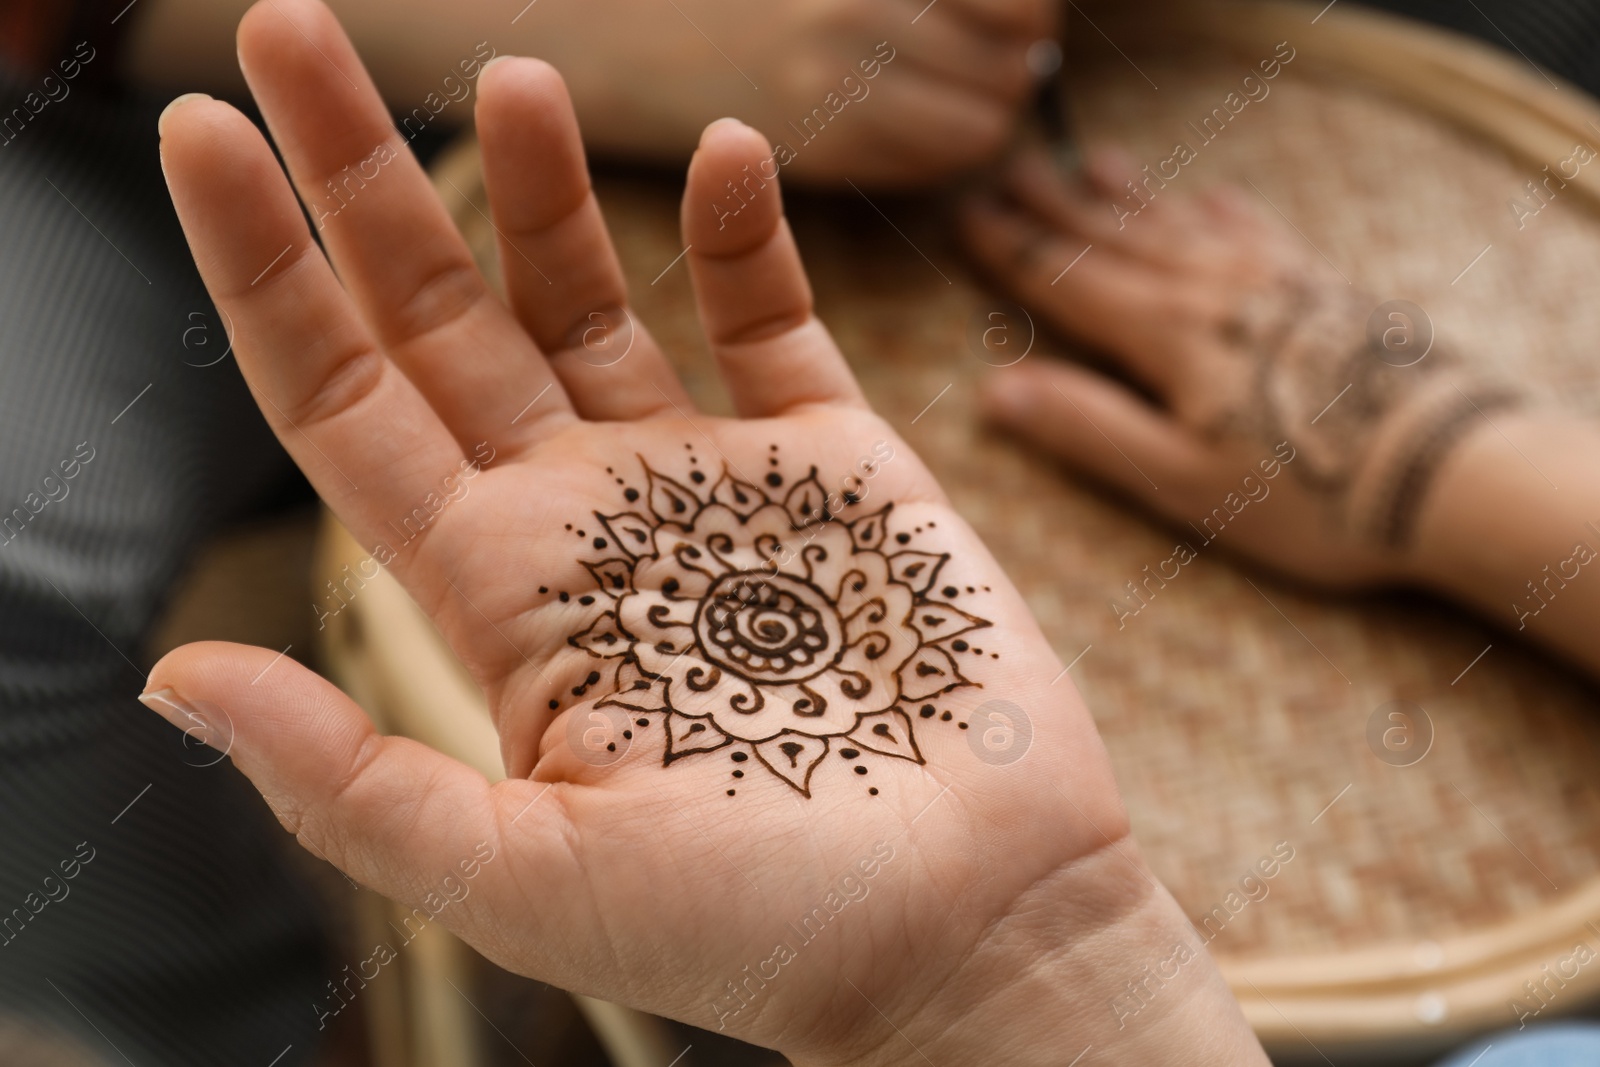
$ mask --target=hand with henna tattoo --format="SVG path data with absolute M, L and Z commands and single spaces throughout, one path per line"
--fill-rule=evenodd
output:
M 1008 165 L 998 190 L 971 198 L 961 218 L 968 244 L 981 264 L 1049 323 L 1109 354 L 1118 371 L 1154 397 L 1155 405 L 1101 374 L 1067 364 L 1026 363 L 997 374 L 985 399 L 992 418 L 1131 494 L 1177 525 L 1307 581 L 1339 587 L 1402 580 L 1414 570 L 1417 525 L 1432 481 L 1448 454 L 1491 415 L 1520 406 L 1518 390 L 1471 371 L 1432 331 L 1417 309 L 1362 293 L 1315 254 L 1298 234 L 1262 218 L 1239 192 L 1223 187 L 1194 198 L 1152 186 L 1124 153 L 1106 149 L 1092 153 L 1082 175 L 1063 176 L 1041 152 L 1026 152 Z
M 1094 724 L 1017 592 L 911 450 L 869 407 L 820 321 L 773 181 L 729 221 L 715 211 L 726 183 L 771 152 L 754 130 L 726 119 L 707 128 L 689 170 L 681 222 L 701 319 L 739 417 L 714 418 L 695 410 L 662 351 L 635 318 L 588 176 L 567 92 L 552 67 L 529 59 L 503 59 L 483 71 L 476 117 L 509 301 L 492 294 L 331 14 L 314 0 L 275 0 L 252 10 L 240 27 L 240 61 L 289 172 L 249 121 L 225 103 L 186 97 L 162 116 L 162 156 L 175 205 L 210 293 L 231 322 L 236 357 L 269 423 L 332 509 L 423 607 L 487 696 L 509 777 L 497 783 L 419 743 L 377 734 L 361 709 L 325 680 L 268 650 L 210 642 L 182 647 L 155 665 L 143 700 L 183 728 L 231 720 L 231 756 L 295 834 L 354 878 L 432 915 L 499 964 L 523 974 L 770 1045 L 800 1064 L 1059 1064 L 1092 1043 L 1097 1063 L 1266 1063 L 1203 946 L 1136 1021 L 1107 1008 L 1113 990 L 1194 938 L 1185 918 L 1139 857 Z M 384 157 L 314 240 L 301 209 L 351 162 Z M 438 894 L 470 871 L 470 893 Z

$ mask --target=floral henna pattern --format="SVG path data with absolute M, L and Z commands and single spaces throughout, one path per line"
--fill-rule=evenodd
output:
M 1234 434 L 1269 441 L 1287 441 L 1295 448 L 1294 476 L 1329 499 L 1369 538 L 1392 548 L 1406 544 L 1429 481 L 1450 447 L 1486 412 L 1517 405 L 1521 394 L 1507 384 L 1484 380 L 1451 350 L 1434 347 L 1430 334 L 1420 354 L 1399 358 L 1387 344 L 1389 322 L 1375 298 L 1323 277 L 1293 275 L 1246 301 L 1227 333 L 1239 353 L 1231 398 L 1207 427 L 1214 435 Z M 1400 430 L 1380 444 L 1379 428 L 1393 418 Z
M 815 470 L 778 497 L 727 472 L 707 491 L 692 488 L 645 465 L 646 492 L 625 491 L 638 510 L 595 516 L 605 533 L 591 542 L 604 557 L 586 563 L 601 595 L 584 598 L 600 609 L 568 642 L 600 661 L 583 688 L 608 685 L 612 692 L 598 703 L 629 710 L 642 728 L 658 718 L 666 730 L 665 763 L 718 752 L 728 755 L 735 779 L 762 768 L 809 798 L 813 774 L 830 751 L 836 751 L 862 775 L 877 757 L 923 762 L 912 721 L 934 715 L 929 703 L 908 714 L 908 706 L 975 683 L 963 676 L 953 655 L 974 650 L 967 637 L 991 624 L 946 602 L 961 591 L 949 585 L 936 595 L 933 584 L 949 556 L 912 549 L 909 532 L 888 533 L 892 504 L 848 520 L 832 514 Z M 783 486 L 776 471 L 766 477 L 770 488 Z M 703 486 L 705 473 L 694 469 L 689 480 Z M 840 514 L 859 505 L 847 496 Z
M 1372 427 L 1407 396 L 1420 377 L 1435 375 L 1454 363 L 1450 354 L 1442 351 L 1413 367 L 1395 367 L 1376 358 L 1367 336 L 1367 323 L 1377 302 L 1319 276 L 1289 277 L 1247 299 L 1226 333 L 1237 347 L 1240 361 L 1232 403 L 1212 430 L 1275 440 L 1289 440 L 1296 452 L 1295 474 L 1312 488 L 1332 493 L 1344 490 L 1360 468 Z

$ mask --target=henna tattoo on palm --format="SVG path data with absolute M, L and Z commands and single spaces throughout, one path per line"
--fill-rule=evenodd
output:
M 836 515 L 815 470 L 780 494 L 784 477 L 774 469 L 762 489 L 726 470 L 709 490 L 698 467 L 688 472 L 693 488 L 652 468 L 642 460 L 645 490 L 627 489 L 624 495 L 637 509 L 594 516 L 604 532 L 590 542 L 601 558 L 584 562 L 598 588 L 593 614 L 567 641 L 600 662 L 574 694 L 582 697 L 595 684 L 611 690 L 596 706 L 624 709 L 642 730 L 657 722 L 665 729 L 664 764 L 722 753 L 735 780 L 765 770 L 809 798 L 813 775 L 831 751 L 853 764 L 856 775 L 868 775 L 876 758 L 924 763 L 913 722 L 934 719 L 940 698 L 956 689 L 979 686 L 958 669 L 956 655 L 984 656 L 969 637 L 992 624 L 948 602 L 962 593 L 956 586 L 933 587 L 949 556 L 908 547 L 923 528 L 889 534 L 892 504 L 846 519 L 860 505 L 855 495 L 836 496 Z

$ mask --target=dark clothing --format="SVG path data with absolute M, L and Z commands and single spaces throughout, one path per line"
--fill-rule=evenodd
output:
M 1595 96 L 1600 96 L 1600 0 L 1477 0 L 1476 4 L 1461 0 L 1366 0 L 1368 5 L 1477 37 L 1537 64 Z
M 108 1062 L 158 1066 L 268 1063 L 292 1045 L 277 1067 L 306 1063 L 317 1045 L 315 1003 L 331 973 L 312 896 L 282 864 L 283 831 L 233 764 L 192 743 L 133 699 L 143 686 L 141 650 L 169 587 L 196 548 L 222 524 L 293 492 L 302 482 L 261 418 L 231 357 L 214 363 L 228 345 L 181 236 L 159 169 L 154 129 L 161 102 L 109 97 L 75 78 L 67 93 L 0 137 L 0 1011 L 55 1022 Z M 4 113 L 40 84 L 39 74 L 0 74 Z

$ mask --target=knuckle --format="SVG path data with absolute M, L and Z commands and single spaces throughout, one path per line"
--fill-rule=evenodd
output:
M 330 788 L 324 810 L 335 810 L 350 797 L 351 791 L 367 777 L 382 750 L 384 740 L 382 735 L 372 732 L 365 737 L 353 755 L 348 769 Z
M 452 258 L 424 272 L 411 291 L 396 303 L 387 323 L 389 339 L 393 344 L 405 343 L 434 331 L 463 317 L 490 294 L 474 264 L 468 260 Z
M 376 391 L 385 372 L 386 359 L 363 338 L 329 342 L 325 352 L 313 352 L 311 362 L 319 371 L 309 390 L 302 396 L 293 400 L 281 409 L 285 418 L 297 427 L 303 429 L 335 418 L 352 409 Z
M 581 181 L 563 190 L 556 190 L 532 204 L 518 204 L 518 215 L 504 227 L 506 237 L 518 245 L 535 242 L 548 237 L 560 235 L 552 232 L 574 225 L 583 225 L 585 213 L 595 201 L 589 176 L 585 171 Z M 593 211 L 598 215 L 598 206 L 596 202 Z

